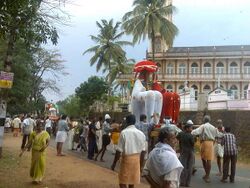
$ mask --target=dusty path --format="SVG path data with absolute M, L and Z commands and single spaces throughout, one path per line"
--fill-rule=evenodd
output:
M 30 158 L 31 157 L 29 152 L 24 153 L 24 154 L 20 159 L 18 156 L 20 149 L 21 137 L 15 138 L 9 134 L 5 134 L 4 140 L 3 155 L 3 159 L 0 160 L 0 188 L 27 188 L 31 187 L 52 188 L 93 188 L 118 188 L 117 173 L 107 169 L 98 166 L 85 160 L 80 159 L 76 157 L 68 155 L 64 157 L 56 157 L 54 148 L 49 147 L 47 151 L 47 166 L 46 171 L 45 178 L 42 185 L 32 185 L 31 180 L 29 176 Z M 148 188 L 150 186 L 143 184 L 136 186 L 139 188 Z

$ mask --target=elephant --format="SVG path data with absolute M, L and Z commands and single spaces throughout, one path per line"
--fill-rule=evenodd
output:
M 160 118 L 160 116 L 162 111 L 163 101 L 162 93 L 158 91 L 154 90 L 150 90 L 146 91 L 146 88 L 145 88 L 140 80 L 141 79 L 137 79 L 134 84 L 134 86 L 132 92 L 131 106 L 132 114 L 134 114 L 136 118 L 136 123 L 139 123 L 141 114 L 145 114 L 147 117 L 147 122 L 150 123 L 152 115 L 154 114 L 158 114 Z M 156 121 L 157 125 L 158 124 L 160 119 L 159 117 Z

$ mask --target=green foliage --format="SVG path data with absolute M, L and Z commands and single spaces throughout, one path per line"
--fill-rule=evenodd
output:
M 75 90 L 76 94 L 80 101 L 80 106 L 83 112 L 88 113 L 89 109 L 89 108 L 95 101 L 99 100 L 103 102 L 106 102 L 103 100 L 108 91 L 108 85 L 103 79 L 96 76 L 93 76 L 83 83 Z
M 133 34 L 133 43 L 139 42 L 143 39 L 144 41 L 147 37 L 152 40 L 153 59 L 155 50 L 154 46 L 155 40 L 156 35 L 159 33 L 166 43 L 171 47 L 173 43 L 173 40 L 177 34 L 178 30 L 176 26 L 166 18 L 170 17 L 175 9 L 172 5 L 166 5 L 166 0 L 134 0 L 133 7 L 134 5 L 134 9 L 123 16 L 123 27 L 127 34 Z
M 56 79 L 59 74 L 64 74 L 63 69 L 65 68 L 62 64 L 64 61 L 60 59 L 60 54 L 56 51 L 48 51 L 40 48 L 40 44 L 50 41 L 54 44 L 57 44 L 58 36 L 56 28 L 53 24 L 58 23 L 63 24 L 63 20 L 59 13 L 64 13 L 59 9 L 61 1 L 65 2 L 67 0 L 0 0 L 0 67 L 5 70 L 15 72 L 13 89 L 1 91 L 1 95 L 8 101 L 8 109 L 9 113 L 14 114 L 33 111 L 40 112 L 44 109 L 45 99 L 41 92 L 47 90 L 51 90 L 55 92 L 59 92 L 59 89 L 56 85 Z M 52 79 L 44 79 L 44 73 L 48 73 L 52 75 Z
M 29 109 L 28 108 L 27 99 L 29 95 L 32 90 L 30 82 L 31 78 L 29 66 L 33 59 L 32 58 L 27 52 L 23 44 L 18 43 L 15 55 L 13 58 L 13 67 L 12 71 L 14 74 L 13 86 L 12 89 L 8 90 L 8 112 L 11 114 L 16 114 L 22 112 L 26 113 Z M 0 48 L 6 48 L 6 44 L 2 43 L 0 44 L 2 44 Z M 2 56 L 2 53 L 5 53 L 1 51 L 0 56 Z M 21 62 L 23 63 L 18 63 Z
M 71 117 L 78 117 L 84 114 L 83 113 L 81 110 L 80 105 L 80 100 L 77 96 L 73 95 L 70 96 L 66 98 L 66 99 L 62 101 L 58 101 L 57 104 L 59 108 L 60 113 L 65 114 L 66 114 Z
M 51 51 L 39 48 L 27 48 L 25 44 L 21 41 L 17 42 L 15 50 L 14 50 L 12 71 L 14 74 L 13 88 L 7 91 L 8 93 L 8 112 L 13 115 L 14 114 L 33 112 L 41 113 L 44 109 L 44 107 L 46 100 L 42 93 L 42 92 L 47 91 L 52 91 L 57 92 L 60 90 L 56 86 L 56 78 L 61 74 L 65 75 L 64 68 L 64 61 L 60 59 L 60 54 L 56 51 Z M 4 52 L 6 48 L 6 43 L 0 41 L 0 58 Z M 49 79 L 44 78 L 44 74 L 51 74 Z M 55 77 L 55 79 L 52 78 Z
M 116 96 L 107 96 L 107 104 L 112 108 L 115 102 L 120 102 L 120 100 L 121 102 L 120 97 Z
M 34 45 L 34 43 L 40 44 L 41 43 L 47 43 L 48 39 L 54 44 L 57 44 L 58 35 L 56 30 L 48 21 L 46 16 L 42 14 L 39 10 L 41 5 L 43 1 L 41 0 L 20 0 L 16 1 L 10 0 L 2 0 L 0 3 L 0 21 L 1 25 L 0 30 L 0 38 L 4 39 L 8 39 L 9 35 L 14 35 L 14 40 L 22 39 L 26 44 L 30 44 Z
M 133 70 L 134 62 L 136 62 L 132 59 L 130 59 L 123 62 L 113 62 L 113 60 L 110 64 L 110 71 L 107 75 L 106 78 L 107 82 L 109 80 L 112 84 L 116 79 L 120 74 L 122 74 L 131 73 Z M 106 67 L 103 71 L 103 72 L 107 71 L 107 69 Z

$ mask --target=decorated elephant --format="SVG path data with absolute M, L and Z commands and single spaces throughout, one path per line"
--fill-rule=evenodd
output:
M 147 115 L 147 121 L 149 122 L 151 117 L 154 113 L 158 113 L 160 116 L 160 122 L 162 123 L 164 118 L 167 116 L 172 119 L 173 123 L 177 123 L 179 114 L 180 106 L 180 97 L 177 93 L 173 92 L 169 92 L 164 89 L 157 80 L 157 75 L 158 67 L 155 62 L 149 61 L 142 61 L 137 63 L 134 67 L 134 72 L 136 72 L 135 77 L 135 82 L 132 93 L 132 97 L 131 102 L 132 112 L 136 117 L 137 124 L 139 122 L 139 118 L 141 114 Z M 152 80 L 150 83 L 150 77 L 152 74 Z

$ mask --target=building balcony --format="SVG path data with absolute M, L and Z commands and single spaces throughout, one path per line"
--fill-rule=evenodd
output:
M 172 80 L 173 81 L 181 81 L 185 80 L 194 81 L 216 81 L 219 79 L 222 81 L 248 81 L 250 78 L 250 74 L 167 74 L 162 74 L 158 76 L 159 80 L 166 81 Z
M 239 81 L 249 81 L 250 79 L 250 74 L 166 74 L 159 74 L 158 72 L 158 80 L 161 81 L 183 81 L 187 80 L 192 81 L 218 81 L 216 80 L 220 79 L 220 81 L 226 81 L 230 82 Z M 127 81 L 133 79 L 134 79 L 134 74 L 123 74 L 119 76 L 118 81 Z

